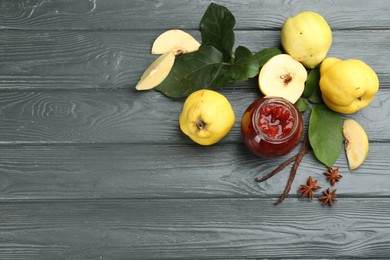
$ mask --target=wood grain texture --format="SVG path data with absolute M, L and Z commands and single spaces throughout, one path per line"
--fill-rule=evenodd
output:
M 0 34 L 0 89 L 43 88 L 50 89 L 111 88 L 133 88 L 136 84 L 144 71 L 157 56 L 149 54 L 152 44 L 161 31 L 146 31 L 141 33 L 137 31 L 124 32 L 100 31 L 90 31 L 86 32 L 74 31 L 21 31 L 15 30 Z M 354 58 L 363 60 L 373 68 L 378 74 L 382 87 L 386 88 L 390 86 L 390 66 L 388 60 L 390 53 L 390 31 L 335 31 L 333 43 L 328 55 L 344 59 Z M 268 47 L 280 47 L 280 40 L 279 31 L 236 31 L 236 46 L 243 45 L 256 52 Z M 193 35 L 200 41 L 200 31 L 188 31 Z
M 156 57 L 150 54 L 151 42 L 166 29 L 179 28 L 189 32 L 200 41 L 199 22 L 210 1 L 162 0 L 0 0 L 0 259 L 251 259 L 360 258 L 387 259 L 390 254 L 390 204 L 389 173 L 390 113 L 390 20 L 388 2 L 381 0 L 364 1 L 352 0 L 275 0 L 217 1 L 230 9 L 236 17 L 236 46 L 243 45 L 255 52 L 267 47 L 280 47 L 279 31 L 285 18 L 305 10 L 317 11 L 327 19 L 333 31 L 333 43 L 328 56 L 362 59 L 378 73 L 382 89 L 369 107 L 351 116 L 364 126 L 370 139 L 370 152 L 366 161 L 357 171 L 349 172 L 343 152 L 336 164 L 344 177 L 336 186 L 339 199 L 333 208 L 322 207 L 319 201 L 300 200 L 296 190 L 310 175 L 318 179 L 324 189 L 330 187 L 322 173 L 327 169 L 310 154 L 304 157 L 287 201 L 276 207 L 272 206 L 287 182 L 288 168 L 263 184 L 254 183 L 254 178 L 266 174 L 284 159 L 266 160 L 252 156 L 242 143 L 239 126 L 242 113 L 251 102 L 260 96 L 256 79 L 229 85 L 218 90 L 230 100 L 236 115 L 236 123 L 228 136 L 215 146 L 203 147 L 196 145 L 181 133 L 178 126 L 178 118 L 184 99 L 172 100 L 155 91 L 138 92 L 133 88 L 146 68 Z
M 214 259 L 315 258 L 377 258 L 390 255 L 390 206 L 388 201 L 381 199 L 356 199 L 340 198 L 334 208 L 321 207 L 319 201 L 306 202 L 289 199 L 282 205 L 275 207 L 271 205 L 272 201 L 255 199 L 176 200 L 142 200 L 40 201 L 5 203 L 0 203 L 0 235 L 1 239 L 0 258 L 5 259 L 99 259 Z
M 17 143 L 168 143 L 193 143 L 182 134 L 178 125 L 178 120 L 183 104 L 183 100 L 172 100 L 155 91 L 139 92 L 133 89 L 129 90 L 121 90 L 46 90 L 32 91 L 28 90 L 12 91 L 2 91 L 0 97 L 0 113 L 1 117 L 0 132 L 0 142 L 4 144 Z M 352 115 L 343 117 L 352 117 L 359 121 L 366 130 L 371 141 L 390 141 L 390 122 L 382 119 L 390 116 L 390 89 L 382 88 L 370 106 Z M 235 88 L 220 89 L 219 91 L 226 96 L 231 103 L 236 116 L 236 121 L 231 131 L 221 142 L 241 142 L 240 123 L 242 115 L 249 104 L 261 96 L 255 81 L 248 81 L 245 88 L 233 89 Z M 307 129 L 309 112 L 304 114 Z
M 183 199 L 200 198 L 271 198 L 275 200 L 282 193 L 289 174 L 290 166 L 266 182 L 259 184 L 253 180 L 257 177 L 262 176 L 274 169 L 288 157 L 271 160 L 258 158 L 251 154 L 243 144 L 227 144 L 210 147 L 201 147 L 194 144 L 151 145 L 121 144 L 115 145 L 98 144 L 94 145 L 2 145 L 0 152 L 0 170 L 2 177 L 0 181 L 0 200 L 30 199 L 38 199 L 133 198 L 143 199 L 158 198 L 179 198 Z M 388 185 L 390 178 L 389 172 L 383 170 L 390 160 L 387 143 L 372 143 L 367 160 L 359 169 L 352 172 L 348 170 L 345 156 L 343 152 L 336 164 L 344 178 L 336 184 L 339 196 L 365 198 L 390 196 Z M 318 162 L 311 153 L 303 158 L 289 197 L 300 197 L 297 192 L 301 184 L 305 184 L 309 176 L 319 180 L 319 185 L 325 188 L 331 187 L 322 173 L 328 169 Z
M 182 28 L 198 29 L 201 17 L 211 1 L 204 1 L 176 0 L 172 1 L 156 0 L 134 0 L 130 1 L 124 0 L 69 0 L 65 2 L 60 0 L 21 0 L 17 1 L 9 0 L 2 0 L 0 8 L 0 29 L 69 30 L 132 30 Z M 227 7 L 236 17 L 237 23 L 236 27 L 242 29 L 276 29 L 280 28 L 285 19 L 299 12 L 309 10 L 319 12 L 326 18 L 333 29 L 390 29 L 390 18 L 388 14 L 388 2 L 381 0 L 364 1 L 352 0 L 336 1 L 328 0 L 324 1 L 320 0 L 290 1 L 283 0 L 269 1 L 261 1 L 251 0 L 239 2 L 232 0 L 222 0 L 217 2 Z

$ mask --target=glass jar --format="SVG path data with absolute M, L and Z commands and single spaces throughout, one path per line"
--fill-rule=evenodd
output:
M 301 114 L 295 106 L 295 105 L 283 98 L 277 97 L 264 97 L 253 102 L 246 110 L 242 118 L 241 125 L 241 131 L 244 143 L 252 153 L 258 156 L 269 158 L 283 156 L 289 153 L 297 146 L 301 139 L 303 134 L 303 122 Z

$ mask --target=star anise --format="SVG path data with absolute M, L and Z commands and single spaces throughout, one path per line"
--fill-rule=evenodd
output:
M 336 189 L 334 190 L 330 190 L 329 188 L 325 191 L 323 191 L 324 196 L 320 196 L 319 199 L 320 200 L 324 201 L 323 202 L 322 204 L 323 206 L 327 204 L 330 206 L 332 206 L 334 201 L 336 201 Z
M 303 184 L 299 185 L 302 187 L 297 191 L 303 194 L 302 195 L 301 198 L 303 198 L 307 196 L 313 201 L 314 195 L 313 191 L 321 188 L 321 187 L 316 185 L 318 181 L 319 180 L 313 180 L 311 176 L 310 175 L 307 181 L 307 185 Z
M 334 186 L 336 182 L 340 180 L 340 179 L 344 177 L 342 175 L 338 173 L 339 169 L 339 168 L 332 169 L 334 168 L 330 167 L 329 168 L 327 172 L 324 172 L 324 175 L 326 175 L 328 180 L 332 186 Z

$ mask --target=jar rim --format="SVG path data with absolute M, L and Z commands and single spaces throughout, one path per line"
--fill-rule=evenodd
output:
M 252 116 L 252 121 L 253 127 L 258 135 L 263 139 L 269 142 L 276 143 L 282 143 L 286 141 L 292 137 L 296 131 L 298 127 L 299 123 L 298 124 L 299 117 L 298 113 L 299 113 L 292 103 L 286 99 L 285 98 L 277 97 L 264 97 L 264 99 L 266 99 L 261 105 L 256 108 Z M 263 132 L 258 123 L 257 124 L 260 114 L 260 109 L 265 106 L 273 103 L 280 104 L 286 106 L 290 112 L 294 119 L 293 127 L 289 134 L 285 136 L 282 138 L 274 138 L 270 137 L 265 133 Z

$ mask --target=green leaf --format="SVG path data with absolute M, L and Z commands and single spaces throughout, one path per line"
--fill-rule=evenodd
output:
M 249 78 L 255 77 L 259 72 L 259 67 L 257 59 L 253 55 L 250 50 L 245 47 L 241 46 L 239 46 L 235 51 L 235 58 L 234 63 L 231 69 L 232 79 L 237 80 L 245 80 Z
M 296 108 L 297 107 L 300 112 L 304 112 L 305 111 L 309 108 L 309 104 L 308 104 L 307 100 L 301 97 L 302 98 L 299 98 L 297 102 L 295 104 Z
M 223 62 L 223 56 L 221 52 L 212 46 L 208 45 L 201 45 L 198 51 L 178 56 L 175 61 L 174 65 L 166 79 L 155 88 L 169 97 L 176 98 L 184 97 L 199 89 L 211 89 L 220 87 L 226 84 L 241 80 L 245 80 L 258 74 L 259 70 L 258 64 L 252 53 L 247 48 L 240 46 L 236 49 L 235 54 L 236 58 L 234 64 Z
M 317 104 L 323 103 L 323 102 L 319 85 L 320 77 L 319 67 L 317 67 L 309 72 L 308 75 L 305 85 L 305 90 L 304 88 L 303 96 L 309 100 L 311 102 Z
M 318 89 L 307 99 L 311 102 L 315 104 L 319 104 L 323 103 L 322 95 L 320 89 Z
M 223 61 L 230 61 L 233 55 L 233 49 L 235 38 L 233 29 L 235 25 L 235 18 L 231 12 L 225 7 L 214 3 L 211 3 L 202 18 L 200 24 L 200 28 L 202 40 L 202 44 L 207 45 L 211 45 L 218 49 L 223 55 Z
M 305 85 L 305 88 L 303 94 L 304 97 L 309 98 L 318 88 L 319 90 L 319 84 L 320 76 L 319 67 L 317 67 L 309 72 L 308 75 Z
M 314 107 L 313 107 L 309 122 L 309 140 L 312 147 L 315 155 L 318 160 L 328 167 L 333 165 L 338 158 L 341 152 L 343 145 L 342 124 L 341 115 L 330 110 L 324 105 L 319 105 Z
M 266 48 L 258 52 L 254 55 L 257 60 L 258 60 L 259 66 L 260 67 L 261 67 L 270 59 L 275 56 L 279 54 L 282 54 L 282 52 L 280 49 L 276 48 Z
M 212 46 L 208 45 L 202 45 L 198 51 L 178 56 L 175 61 L 174 65 L 166 79 L 155 88 L 157 90 L 170 97 L 175 98 L 184 97 L 197 90 L 206 88 L 209 89 L 219 87 L 227 83 L 231 82 L 231 76 L 229 72 L 231 64 L 223 62 L 223 56 L 221 52 Z

